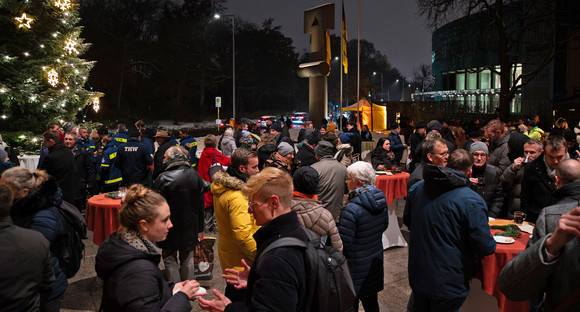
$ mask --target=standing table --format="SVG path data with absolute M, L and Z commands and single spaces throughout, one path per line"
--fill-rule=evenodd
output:
M 529 312 L 529 301 L 514 301 L 508 300 L 505 296 L 499 289 L 499 284 L 498 279 L 502 270 L 513 257 L 519 252 L 525 249 L 531 234 L 523 232 L 521 232 L 521 236 L 513 243 L 509 244 L 505 244 L 497 243 L 495 253 L 491 255 L 483 257 L 479 260 L 478 267 L 477 279 L 481 280 L 481 289 L 476 286 L 472 287 L 467 300 L 474 297 L 478 297 L 480 299 L 474 299 L 472 304 L 481 307 L 484 305 L 480 301 L 482 296 L 476 294 L 482 291 L 489 295 L 493 296 L 496 301 L 495 305 L 500 311 L 507 312 Z M 513 220 L 497 219 L 489 222 L 490 225 L 501 225 L 514 224 Z M 463 311 L 489 311 L 491 310 L 478 309 L 480 310 L 469 309 L 464 305 Z M 492 236 L 495 232 L 502 231 L 496 229 L 490 229 Z
M 26 168 L 31 171 L 34 171 L 38 166 L 40 155 L 24 155 L 22 156 L 18 156 L 19 162 L 20 162 L 20 166 L 22 166 Z
M 380 189 L 385 195 L 389 211 L 389 224 L 387 229 L 383 234 L 382 241 L 384 250 L 385 249 L 396 246 L 407 247 L 408 245 L 401 233 L 396 214 L 396 209 L 397 201 L 399 198 L 407 196 L 407 185 L 410 175 L 406 171 L 392 175 L 378 175 L 376 178 L 376 187 Z
M 93 231 L 93 241 L 96 245 L 100 245 L 111 233 L 116 231 L 119 227 L 119 209 L 121 208 L 122 204 L 120 199 L 113 199 L 105 197 L 106 193 L 102 194 L 96 195 L 89 199 L 87 203 L 86 216 L 87 226 L 88 230 Z

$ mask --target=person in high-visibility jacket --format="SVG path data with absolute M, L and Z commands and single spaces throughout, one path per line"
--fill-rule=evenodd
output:
M 122 175 L 121 171 L 117 166 L 117 148 L 112 141 L 111 137 L 104 137 L 102 140 L 103 144 L 105 144 L 103 155 L 101 162 L 101 173 L 100 173 L 102 185 L 102 192 L 109 192 L 116 191 L 122 182 Z

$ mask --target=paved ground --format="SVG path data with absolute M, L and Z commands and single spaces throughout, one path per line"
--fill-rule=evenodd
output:
M 69 286 L 66 292 L 61 311 L 98 311 L 100 305 L 103 283 L 96 275 L 94 268 L 95 262 L 95 258 L 98 247 L 92 241 L 92 232 L 89 232 L 89 237 L 85 242 L 86 247 L 85 256 L 81 264 L 81 268 L 78 274 L 73 278 L 69 280 Z M 382 311 L 397 312 L 401 311 L 406 311 L 406 304 L 411 291 L 408 284 L 407 273 L 407 265 L 408 249 L 396 247 L 389 249 L 384 252 L 385 284 L 385 289 L 379 293 L 379 303 Z M 221 291 L 225 290 L 225 283 L 221 276 L 218 256 L 215 257 L 213 280 L 203 281 L 199 283 L 207 289 L 215 288 Z M 397 208 L 397 213 L 399 224 L 402 224 L 402 214 L 404 205 L 404 201 L 399 201 L 399 205 Z M 195 300 L 192 304 L 192 311 L 202 311 Z M 408 232 L 403 225 L 403 235 L 408 239 Z

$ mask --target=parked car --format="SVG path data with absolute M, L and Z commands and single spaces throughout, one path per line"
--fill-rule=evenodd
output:
M 309 120 L 309 114 L 305 112 L 296 112 L 292 115 L 291 119 L 292 119 L 293 126 L 298 127 L 303 127 L 305 121 Z
M 257 123 L 259 127 L 266 127 L 266 121 L 269 120 L 273 122 L 276 120 L 276 116 L 270 115 L 264 115 L 266 116 L 261 116 L 258 120 L 257 118 Z

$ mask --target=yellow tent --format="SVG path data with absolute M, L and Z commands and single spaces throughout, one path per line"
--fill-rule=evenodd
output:
M 361 129 L 361 125 L 367 125 L 371 131 L 379 131 L 386 130 L 387 126 L 387 115 L 386 106 L 383 106 L 375 104 L 370 104 L 367 99 L 364 98 L 359 101 L 358 105 L 358 109 L 362 115 L 362 122 L 360 126 L 359 124 L 359 129 Z M 342 111 L 357 111 L 357 103 L 354 104 L 343 108 L 342 107 Z

